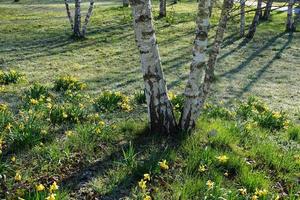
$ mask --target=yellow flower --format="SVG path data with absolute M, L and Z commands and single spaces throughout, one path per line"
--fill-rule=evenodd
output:
M 11 123 L 8 123 L 5 128 L 5 129 L 10 130 L 13 126 L 12 127 Z
M 206 165 L 200 165 L 198 169 L 199 172 L 203 172 L 207 170 L 205 166 Z
M 6 104 L 2 104 L 1 102 L 0 107 L 0 111 L 4 111 L 8 109 L 8 106 Z
M 17 172 L 14 179 L 16 180 L 14 181 L 21 181 L 22 178 L 19 172 Z
M 253 195 L 251 198 L 251 200 L 258 200 L 258 196 L 257 195 Z
M 262 196 L 266 196 L 268 193 L 269 192 L 265 189 L 260 190 L 256 189 L 255 195 Z
M 106 124 L 105 123 L 104 121 L 101 121 L 97 124 L 100 124 L 98 125 L 102 127 Z
M 46 101 L 49 102 L 51 102 L 51 98 L 49 97 L 47 97 Z
M 42 131 L 41 129 L 41 134 L 46 135 L 47 134 L 47 130 L 43 129 Z
M 279 119 L 281 116 L 282 115 L 278 112 L 273 112 L 272 114 L 275 119 Z
M 11 159 L 12 162 L 15 162 L 16 161 L 16 157 L 14 156 L 12 156 Z
M 147 181 L 146 181 L 142 179 L 138 182 L 139 187 L 143 190 L 145 190 L 147 186 L 146 185 Z
M 241 188 L 237 190 L 239 191 L 241 195 L 246 195 L 247 194 L 247 190 L 245 188 Z
M 58 190 L 59 187 L 58 186 L 55 180 L 50 187 L 49 191 L 52 193 L 54 191 Z
M 227 162 L 229 158 L 225 155 L 221 155 L 221 156 L 216 157 L 220 163 L 226 163 Z
M 39 102 L 35 99 L 30 99 L 30 103 L 33 105 L 39 104 L 37 103 Z
M 64 111 L 62 115 L 64 117 L 62 118 L 67 118 L 68 116 Z
M 39 191 L 43 191 L 45 188 L 43 184 L 38 184 L 40 185 L 36 185 L 36 190 Z
M 145 180 L 148 181 L 146 180 L 150 181 L 150 174 L 146 173 L 145 175 L 144 173 L 144 180 Z
M 144 200 L 152 200 L 151 196 L 147 195 L 145 195 L 143 199 Z
M 172 92 L 168 92 L 168 96 L 171 101 L 173 99 L 177 96 Z
M 55 200 L 55 196 L 57 196 L 55 194 L 51 194 L 45 199 L 48 200 Z
M 279 200 L 280 198 L 281 197 L 277 194 L 274 200 Z
M 66 131 L 65 134 L 69 137 L 75 134 L 71 131 Z
M 51 103 L 47 103 L 47 108 L 50 109 L 52 108 L 52 104 Z
M 289 125 L 289 120 L 285 120 L 283 124 L 284 128 L 283 126 L 284 129 L 288 129 Z
M 225 172 L 224 175 L 226 177 L 228 177 L 229 173 L 227 172 Z
M 166 160 L 161 160 L 163 161 L 159 162 L 159 165 L 162 170 L 168 170 L 169 168 L 169 167 Z
M 209 179 L 206 183 L 206 184 L 208 187 L 208 189 L 212 189 L 214 186 L 214 182 L 210 180 Z

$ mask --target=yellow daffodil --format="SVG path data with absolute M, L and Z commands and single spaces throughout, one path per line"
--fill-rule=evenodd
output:
M 229 158 L 225 155 L 221 155 L 221 156 L 216 157 L 220 163 L 226 163 L 227 162 Z
M 59 187 L 58 186 L 55 180 L 50 187 L 49 191 L 52 193 L 53 192 L 57 190 L 58 190 Z
M 12 156 L 11 159 L 12 162 L 15 162 L 16 161 L 16 157 L 14 156 Z
M 228 177 L 229 175 L 228 171 L 227 173 L 226 171 L 224 174 L 225 177 Z
M 12 127 L 11 123 L 8 123 L 5 128 L 5 129 L 10 130 L 13 126 Z
M 278 112 L 273 112 L 272 114 L 275 119 L 279 119 L 281 116 L 282 115 Z
M 55 196 L 57 195 L 53 194 L 50 194 L 47 198 L 46 196 L 46 200 L 55 200 Z
M 34 105 L 38 104 L 38 100 L 34 99 L 30 99 L 30 103 L 33 105 Z
M 63 118 L 67 118 L 68 116 L 64 111 L 62 114 Z
M 147 181 L 146 181 L 142 179 L 138 182 L 139 187 L 143 190 L 145 190 L 147 186 L 146 185 Z
M 280 198 L 281 197 L 277 194 L 274 200 L 279 200 Z
M 144 200 L 152 200 L 151 196 L 147 195 L 145 195 L 143 199 Z
M 212 189 L 214 186 L 214 182 L 210 180 L 209 179 L 206 183 L 206 184 L 208 188 L 208 189 Z
M 66 136 L 70 137 L 71 136 L 75 134 L 71 131 L 67 131 L 65 132 Z
M 21 181 L 22 177 L 19 172 L 17 172 L 14 178 L 16 182 L 17 181 Z
M 205 172 L 207 170 L 205 165 L 200 165 L 198 169 L 199 172 Z
M 145 175 L 144 173 L 144 180 L 149 181 L 150 181 L 150 174 L 146 173 Z
M 41 134 L 46 135 L 47 134 L 47 130 L 43 129 L 42 131 L 41 129 Z
M 247 194 L 247 190 L 245 188 L 242 188 L 238 189 L 238 190 L 241 195 L 246 195 Z
M 163 161 L 159 162 L 159 165 L 162 170 L 168 170 L 169 168 L 168 164 L 166 160 L 161 160 Z
M 253 195 L 251 198 L 251 200 L 258 200 L 258 196 L 257 195 Z
M 37 185 L 36 186 L 36 190 L 39 191 L 43 191 L 45 188 L 43 184 L 39 184 Z
M 265 189 L 260 190 L 256 189 L 255 194 L 255 195 L 262 196 L 266 196 L 268 193 L 269 192 Z
M 98 125 L 102 127 L 105 126 L 105 122 L 103 121 L 101 121 L 97 124 L 100 124 Z
M 52 104 L 51 103 L 47 103 L 47 108 L 50 109 L 52 108 Z

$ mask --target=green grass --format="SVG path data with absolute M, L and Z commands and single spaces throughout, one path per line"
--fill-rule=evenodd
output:
M 2 153 L 0 157 L 0 197 L 7 199 L 22 197 L 26 199 L 42 199 L 49 194 L 49 188 L 55 180 L 58 184 L 57 199 L 101 198 L 108 199 L 118 199 L 125 196 L 131 199 L 143 199 L 147 194 L 156 199 L 250 199 L 257 190 L 268 190 L 265 196 L 261 194 L 260 199 L 275 199 L 278 194 L 286 193 L 285 199 L 297 199 L 300 166 L 299 133 L 299 111 L 300 107 L 298 85 L 300 75 L 299 66 L 299 32 L 290 35 L 283 33 L 285 14 L 274 12 L 271 21 L 261 23 L 253 40 L 245 48 L 238 45 L 243 41 L 237 37 L 238 23 L 230 21 L 217 68 L 217 78 L 214 84 L 210 104 L 207 104 L 194 132 L 189 135 L 165 136 L 148 134 L 146 109 L 142 89 L 143 84 L 139 66 L 139 55 L 135 44 L 129 8 L 119 8 L 117 3 L 97 4 L 88 31 L 87 40 L 73 40 L 65 14 L 64 5 L 56 1 L 21 0 L 20 4 L 7 1 L 0 5 L 0 20 L 1 24 L 0 37 L 0 67 L 6 72 L 12 69 L 23 75 L 22 79 L 5 85 L 0 85 L 0 145 Z M 183 2 L 168 8 L 170 15 L 167 19 L 156 20 L 155 24 L 163 64 L 169 87 L 174 97 L 171 102 L 180 110 L 183 100 L 180 95 L 184 88 L 191 58 L 191 51 L 195 25 L 194 21 L 196 4 Z M 138 185 L 145 173 L 149 173 L 151 177 L 143 191 Z M 159 162 L 167 160 L 169 170 L 160 169 Z M 35 187 L 41 183 L 46 187 L 44 192 L 37 193 Z M 213 15 L 212 22 L 214 26 L 217 22 L 218 9 Z M 220 162 L 218 157 L 224 155 L 229 159 L 225 162 Z M 251 95 L 259 96 L 262 102 L 254 98 L 244 102 Z M 22 176 L 20 181 L 14 180 L 17 172 Z M 155 1 L 154 14 L 158 16 L 158 7 Z M 242 195 L 240 189 L 247 189 L 247 194 Z M 66 80 L 60 77 L 70 75 Z M 199 172 L 199 166 L 205 169 Z M 250 23 L 251 15 L 246 20 Z M 213 39 L 213 31 L 209 38 Z M 213 187 L 208 187 L 213 181 Z

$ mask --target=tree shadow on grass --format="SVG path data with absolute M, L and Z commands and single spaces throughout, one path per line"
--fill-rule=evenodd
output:
M 278 59 L 280 59 L 281 55 L 286 48 L 290 45 L 293 39 L 293 33 L 289 33 L 287 41 L 286 41 L 283 45 L 269 61 L 258 70 L 253 78 L 244 86 L 242 90 L 235 95 L 235 97 L 240 98 L 245 93 L 249 91 L 250 91 L 253 86 L 262 76 L 273 63 Z M 287 33 L 283 33 L 281 34 L 285 34 Z M 279 35 L 281 35 L 280 33 Z
M 285 35 L 287 33 L 283 32 L 281 33 L 280 33 L 270 39 L 261 47 L 257 50 L 255 51 L 246 59 L 240 64 L 236 67 L 224 73 L 219 75 L 221 77 L 231 78 L 233 75 L 241 71 L 242 70 L 253 60 L 262 52 L 266 50 L 268 48 L 279 38 Z M 240 48 L 244 46 L 243 41 L 238 47 L 237 49 L 241 49 Z M 230 55 L 232 51 L 228 52 L 230 53 L 227 53 L 220 57 L 220 59 L 222 59 L 224 55 Z M 236 49 L 234 50 L 235 52 L 236 50 Z
M 135 158 L 138 160 L 138 165 L 132 168 L 128 167 L 129 171 L 125 177 L 121 178 L 112 189 L 104 194 L 98 194 L 95 191 L 93 198 L 90 197 L 86 194 L 78 193 L 83 187 L 90 187 L 89 183 L 95 178 L 104 176 L 111 170 L 118 170 L 119 164 L 123 162 L 123 150 L 126 151 L 129 147 L 129 142 L 116 144 L 113 152 L 108 154 L 103 158 L 93 164 L 81 169 L 62 181 L 63 187 L 74 192 L 76 199 L 95 199 L 95 197 L 103 199 L 119 199 L 130 194 L 132 188 L 136 186 L 137 181 L 142 178 L 144 173 L 149 173 L 157 167 L 158 162 L 164 159 L 168 159 L 169 155 L 172 150 L 176 150 L 185 139 L 181 134 L 170 136 L 163 136 L 159 134 L 150 134 L 149 130 L 145 129 L 143 132 L 138 134 L 131 142 L 132 145 L 136 151 L 139 158 Z

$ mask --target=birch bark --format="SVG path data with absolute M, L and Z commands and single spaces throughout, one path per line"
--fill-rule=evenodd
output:
M 90 0 L 90 3 L 87 14 L 86 15 L 82 30 L 82 37 L 84 37 L 86 33 L 87 26 L 89 22 L 90 18 L 91 17 L 94 5 L 94 0 Z
M 159 11 L 159 17 L 166 17 L 166 0 L 160 0 Z
M 167 95 L 166 83 L 161 65 L 161 62 L 154 28 L 152 20 L 151 5 L 150 0 L 130 0 L 130 4 L 132 8 L 133 13 L 134 29 L 136 41 L 140 54 L 141 61 L 141 65 L 145 87 L 145 92 L 148 110 L 151 131 L 159 133 L 166 133 L 168 134 L 176 131 L 176 123 L 171 103 Z
M 65 0 L 65 4 L 67 15 L 68 18 L 71 26 L 72 31 L 74 29 L 74 25 L 72 17 L 69 6 L 68 0 Z
M 74 36 L 79 37 L 81 37 L 81 0 L 75 0 L 75 8 L 74 23 L 74 27 L 73 32 Z
M 243 37 L 245 33 L 245 0 L 240 0 L 240 37 Z
M 272 7 L 273 1 L 274 0 L 268 0 L 266 4 L 266 6 L 262 19 L 265 20 L 269 20 L 270 15 Z
M 287 16 L 286 27 L 286 31 L 288 32 L 292 32 L 296 30 L 293 17 L 293 10 L 294 0 L 289 0 L 288 7 Z
M 203 94 L 201 93 L 202 81 L 204 78 L 204 72 L 206 68 L 206 58 L 205 54 L 207 49 L 208 36 L 209 24 L 209 17 L 210 13 L 209 9 L 211 4 L 211 0 L 199 0 L 198 7 L 196 23 L 197 27 L 196 28 L 196 36 L 194 41 L 193 54 L 193 59 L 190 68 L 190 72 L 187 84 L 184 93 L 185 97 L 185 101 L 183 110 L 181 115 L 180 124 L 181 129 L 185 131 L 189 131 L 195 127 L 196 120 L 199 116 L 201 108 L 203 104 Z
M 226 29 L 230 11 L 231 11 L 233 4 L 233 0 L 224 0 L 218 26 L 216 33 L 214 42 L 212 47 L 210 50 L 205 77 L 203 84 L 203 97 L 204 101 L 209 91 L 210 85 L 213 81 L 214 77 L 214 71 L 217 60 L 217 56 L 218 56 L 220 51 L 221 45 L 223 41 L 224 33 Z
M 261 14 L 262 0 L 258 0 L 257 5 L 257 6 L 254 18 L 253 19 L 252 24 L 250 25 L 248 33 L 246 37 L 249 41 L 250 40 L 253 38 L 256 31 L 257 26 L 259 22 L 259 18 Z

